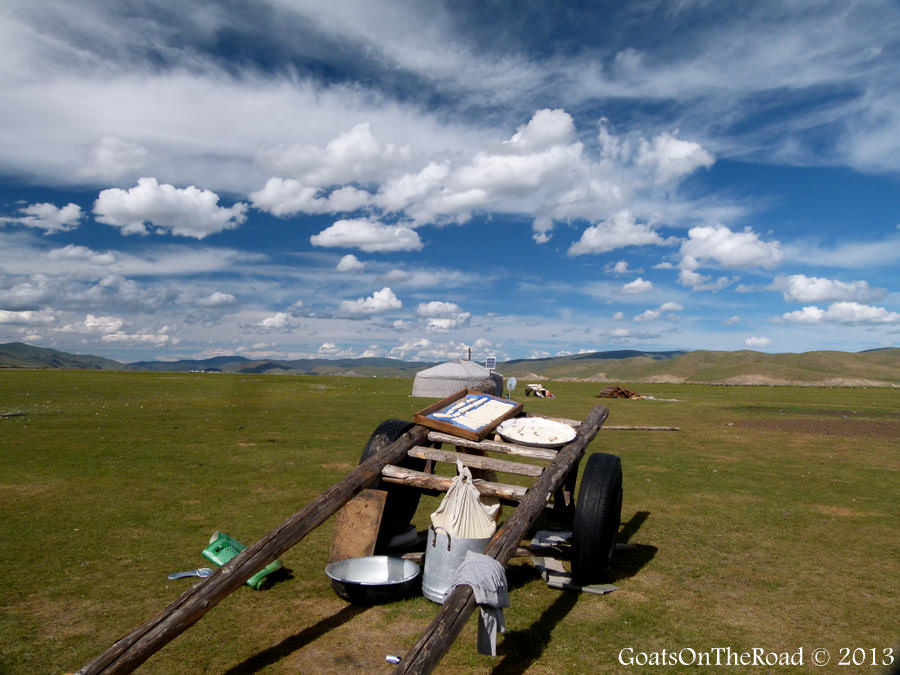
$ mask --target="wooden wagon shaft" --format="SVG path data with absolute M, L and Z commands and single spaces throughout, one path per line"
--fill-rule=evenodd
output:
M 283 523 L 221 567 L 202 583 L 195 585 L 157 615 L 115 643 L 102 654 L 78 671 L 78 675 L 130 673 L 157 651 L 192 625 L 230 593 L 241 586 L 252 576 L 285 552 L 339 509 L 360 491 L 378 480 L 385 465 L 402 461 L 410 448 L 425 441 L 428 429 L 416 425 L 396 440 L 359 465 L 347 476 Z
M 540 479 L 529 489 L 519 506 L 492 538 L 485 549 L 485 553 L 505 565 L 516 551 L 522 538 L 544 509 L 547 497 L 560 488 L 570 471 L 577 466 L 588 444 L 592 441 L 609 414 L 608 408 L 599 404 L 589 414 L 579 428 L 575 439 L 560 450 L 556 460 L 546 468 Z M 402 673 L 430 673 L 456 638 L 476 606 L 474 594 L 469 585 L 456 586 L 445 601 L 441 610 L 418 641 L 406 654 L 395 672 Z

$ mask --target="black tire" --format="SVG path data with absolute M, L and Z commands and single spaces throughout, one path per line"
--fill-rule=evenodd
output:
M 613 555 L 620 522 L 623 490 L 621 461 L 616 455 L 597 453 L 588 457 L 584 470 L 575 509 L 573 528 L 573 553 L 572 564 L 573 580 L 579 584 L 584 585 L 607 581 L 610 575 Z
M 386 545 L 392 537 L 407 532 L 417 509 L 420 497 L 419 489 L 380 481 L 372 487 L 387 491 L 387 495 L 376 546 L 380 547 Z M 360 463 L 368 459 L 380 450 L 393 442 L 414 425 L 410 422 L 396 419 L 389 419 L 381 423 L 371 435 L 360 458 Z M 406 457 L 401 466 L 421 472 L 425 466 L 425 460 Z

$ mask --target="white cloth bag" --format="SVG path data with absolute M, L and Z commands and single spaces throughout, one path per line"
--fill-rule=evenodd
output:
M 500 503 L 487 505 L 482 502 L 478 490 L 474 485 L 470 469 L 457 460 L 458 473 L 439 506 L 431 515 L 432 528 L 443 528 L 449 536 L 470 539 L 490 538 L 496 530 L 496 519 L 499 515 Z

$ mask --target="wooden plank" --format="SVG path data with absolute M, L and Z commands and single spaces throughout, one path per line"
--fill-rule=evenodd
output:
M 78 675 L 88 675 L 132 672 L 163 646 L 186 630 L 230 593 L 243 585 L 245 581 L 294 545 L 334 513 L 360 491 L 378 480 L 385 465 L 402 461 L 410 447 L 425 442 L 427 429 L 417 424 L 396 440 L 356 467 L 353 471 L 275 529 L 244 550 L 201 583 L 195 584 L 161 612 L 116 642 L 99 656 L 78 671 Z
M 556 458 L 558 451 L 554 449 L 532 447 L 500 441 L 485 440 L 479 441 L 473 441 L 442 432 L 433 431 L 428 434 L 429 441 L 453 444 L 457 446 L 487 451 L 496 453 L 542 460 L 551 461 Z
M 367 488 L 344 505 L 337 514 L 334 534 L 328 562 L 373 555 L 388 493 L 384 490 Z
M 382 479 L 387 482 L 416 487 L 428 490 L 434 490 L 446 492 L 451 486 L 452 478 L 417 471 L 394 465 L 386 465 L 382 471 Z M 515 503 L 522 501 L 529 488 L 516 485 L 499 483 L 475 478 L 472 483 L 482 495 L 495 497 Z
M 598 405 L 592 410 L 579 428 L 575 439 L 561 449 L 556 460 L 549 466 L 535 484 L 527 493 L 519 506 L 498 530 L 487 545 L 485 553 L 505 565 L 518 548 L 522 538 L 543 511 L 548 498 L 562 486 L 569 473 L 576 468 L 587 446 L 596 435 L 610 412 L 604 405 Z M 441 610 L 420 638 L 406 654 L 395 672 L 404 673 L 430 673 L 453 643 L 476 606 L 474 594 L 470 585 L 457 585 L 445 600 Z
M 457 460 L 461 462 L 466 466 L 483 470 L 533 477 L 539 477 L 543 471 L 543 467 L 538 465 L 515 462 L 459 452 L 448 451 L 422 446 L 416 446 L 409 450 L 409 456 L 424 459 L 428 459 L 448 463 L 455 464 Z

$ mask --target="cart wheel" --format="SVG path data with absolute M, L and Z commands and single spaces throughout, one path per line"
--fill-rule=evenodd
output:
M 573 548 L 572 569 L 574 581 L 583 585 L 605 581 L 609 574 L 621 515 L 622 497 L 622 471 L 619 456 L 603 453 L 595 453 L 589 457 L 584 470 L 575 511 L 573 527 Z
M 407 532 L 417 509 L 421 492 L 416 488 L 379 481 L 374 487 L 388 492 L 378 536 L 378 546 L 384 545 L 393 537 Z M 410 422 L 396 419 L 390 419 L 381 423 L 371 435 L 361 456 L 360 463 L 364 461 L 394 441 L 414 425 Z M 425 468 L 425 460 L 406 457 L 401 465 L 406 468 L 421 471 Z

